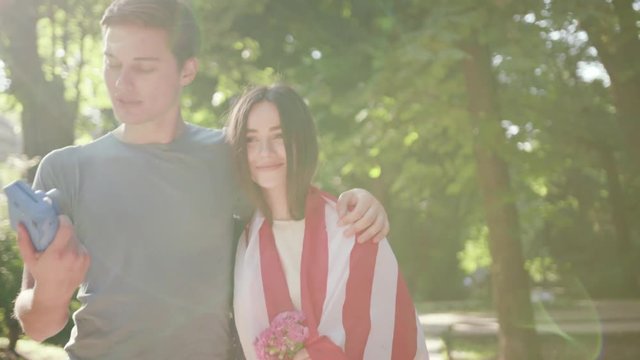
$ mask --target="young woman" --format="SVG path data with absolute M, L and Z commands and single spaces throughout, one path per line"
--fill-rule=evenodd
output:
M 310 186 L 317 165 L 318 147 L 314 123 L 308 108 L 301 97 L 288 86 L 276 85 L 269 87 L 257 87 L 247 92 L 239 99 L 231 112 L 227 131 L 238 168 L 239 179 L 258 209 L 238 244 L 235 269 L 234 309 L 236 325 L 243 350 L 247 359 L 257 359 L 256 339 L 272 325 L 277 315 L 291 311 L 303 313 L 308 331 L 302 347 L 295 355 L 295 359 L 428 359 L 424 336 L 413 304 L 388 242 L 358 244 L 354 236 L 344 236 L 344 229 L 337 226 L 337 215 L 334 197 Z

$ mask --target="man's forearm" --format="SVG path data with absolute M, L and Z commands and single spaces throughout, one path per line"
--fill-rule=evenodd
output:
M 14 309 L 16 316 L 20 323 L 25 334 L 34 340 L 41 342 L 61 331 L 67 323 L 69 315 L 69 305 L 70 299 L 65 303 L 63 302 L 49 301 L 45 298 L 38 297 L 34 288 L 21 291 L 16 300 Z

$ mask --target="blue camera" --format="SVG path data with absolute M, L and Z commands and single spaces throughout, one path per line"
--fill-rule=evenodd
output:
M 44 251 L 53 240 L 57 231 L 59 226 L 57 205 L 54 198 L 57 191 L 54 189 L 46 193 L 39 191 L 34 192 L 26 182 L 19 180 L 4 187 L 4 191 L 7 197 L 10 221 L 11 226 L 16 230 L 20 222 L 24 224 L 28 231 L 35 249 L 39 252 Z

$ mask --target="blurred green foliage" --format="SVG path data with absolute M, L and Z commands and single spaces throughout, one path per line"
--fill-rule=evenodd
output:
M 203 32 L 199 76 L 184 92 L 185 118 L 204 126 L 221 127 L 232 100 L 248 85 L 284 81 L 296 87 L 308 101 L 317 122 L 322 150 L 317 184 L 336 193 L 353 186 L 369 188 L 384 203 L 391 220 L 391 242 L 416 300 L 463 299 L 478 295 L 488 297 L 487 284 L 475 276 L 489 268 L 488 233 L 477 182 L 472 144 L 475 134 L 470 124 L 461 62 L 467 56 L 460 44 L 483 23 L 490 24 L 476 35 L 490 48 L 502 122 L 490 131 L 503 133 L 506 141 L 495 149 L 509 165 L 512 193 L 518 207 L 526 267 L 535 283 L 551 288 L 578 280 L 591 298 L 637 295 L 624 278 L 640 279 L 640 268 L 624 265 L 640 263 L 640 202 L 640 164 L 625 137 L 613 88 L 618 79 L 605 70 L 592 36 L 581 26 L 588 21 L 599 23 L 603 38 L 621 35 L 620 18 L 613 7 L 622 3 L 638 22 L 640 1 L 600 1 L 588 6 L 579 1 L 433 0 L 310 0 L 191 0 Z M 100 15 L 107 1 L 38 1 L 38 44 L 44 74 L 63 78 L 67 100 L 77 99 L 76 142 L 87 142 L 115 126 L 101 77 Z M 0 235 L 8 239 L 0 242 L 0 274 L 12 280 L 19 262 L 11 245 L 13 235 L 2 221 Z M 21 107 L 9 90 L 0 94 L 0 113 L 20 113 Z M 616 212 L 628 223 L 628 247 L 621 248 L 620 234 L 613 217 Z M 3 305 L 15 295 L 3 276 L 0 297 Z M 0 33 L 0 56 L 9 50 L 10 39 Z M 622 202 L 611 201 L 614 182 L 620 186 Z M 624 61 L 640 65 L 638 54 L 630 51 Z M 626 72 L 631 78 L 640 74 L 637 66 Z M 10 64 L 3 69 L 8 80 L 12 77 Z

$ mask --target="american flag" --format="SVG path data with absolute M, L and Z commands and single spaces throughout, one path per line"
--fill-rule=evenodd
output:
M 408 290 L 390 246 L 386 239 L 377 244 L 371 243 L 358 244 L 355 237 L 344 237 L 344 227 L 339 227 L 335 198 L 312 188 L 307 201 L 300 279 L 302 306 L 311 335 L 305 346 L 312 359 L 428 359 L 423 331 Z M 257 211 L 237 246 L 234 286 L 234 314 L 240 340 L 247 359 L 257 359 L 252 343 L 278 313 L 294 309 L 274 241 L 270 223 Z

